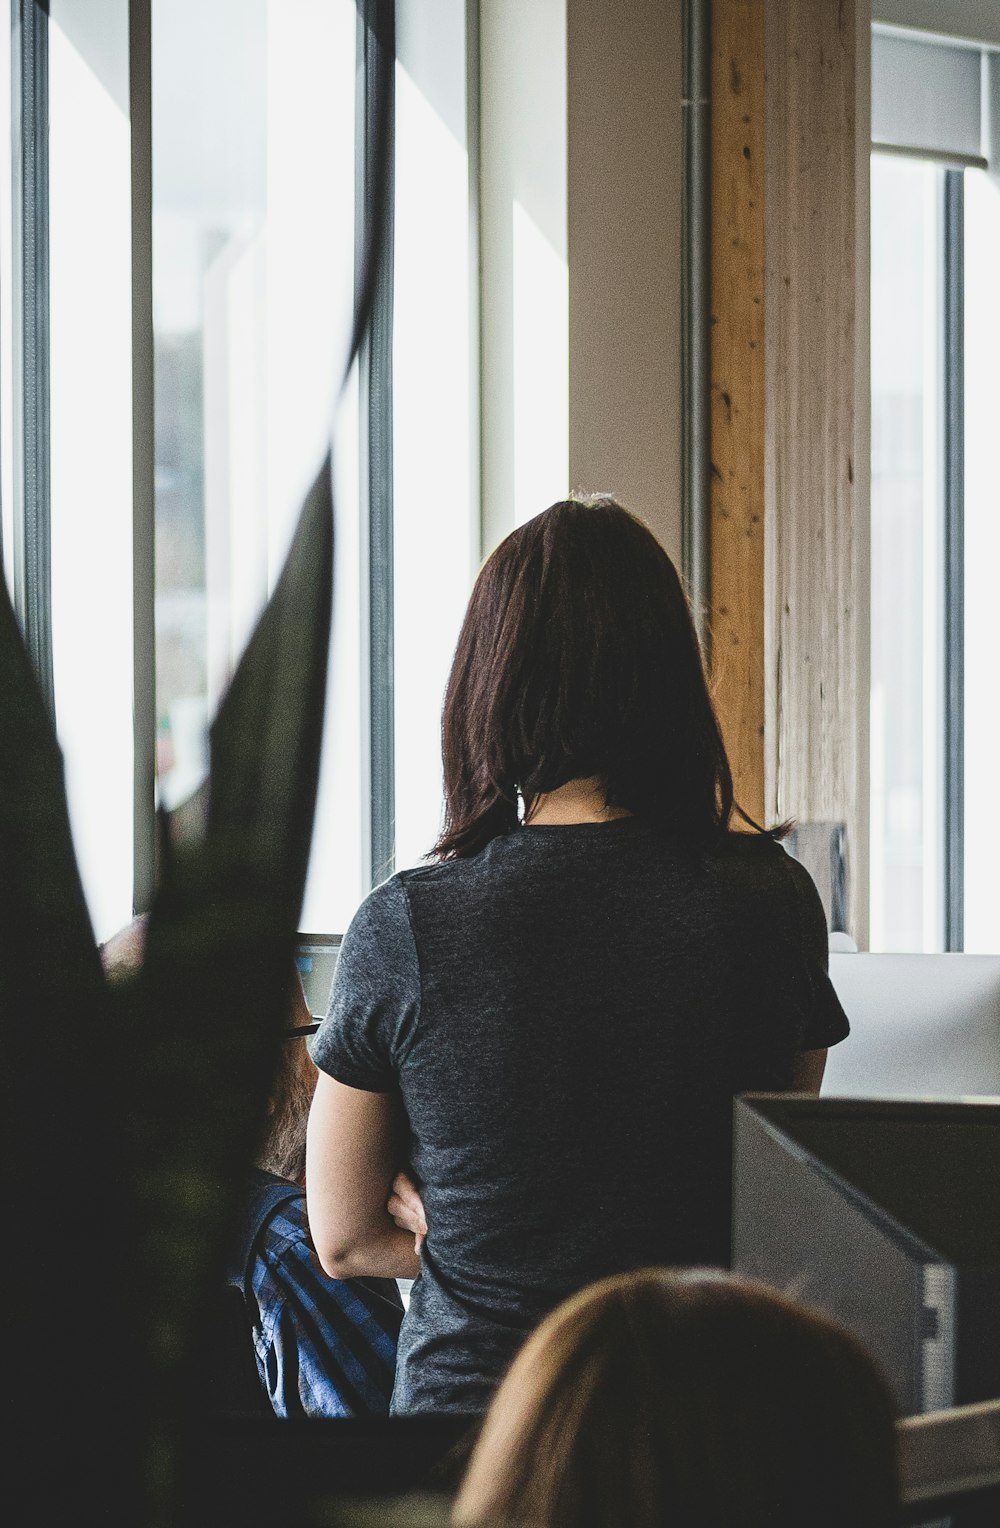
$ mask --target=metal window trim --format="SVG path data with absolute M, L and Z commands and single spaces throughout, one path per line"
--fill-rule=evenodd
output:
M 950 168 L 943 176 L 943 251 L 944 573 L 944 874 L 945 950 L 960 951 L 964 948 L 964 398 L 964 173 Z
M 149 908 L 155 884 L 156 830 L 155 479 L 154 352 L 152 298 L 152 71 L 151 0 L 129 0 L 129 91 L 131 168 L 132 358 L 133 616 L 133 907 L 138 913 Z
M 371 206 L 380 128 L 387 130 L 379 108 L 388 113 L 389 152 L 387 193 L 382 202 L 384 219 L 370 320 L 359 352 L 360 440 L 360 501 L 362 532 L 362 600 L 363 692 L 366 714 L 363 720 L 364 773 L 368 782 L 367 821 L 363 844 L 364 878 L 371 887 L 393 873 L 395 858 L 395 823 L 393 481 L 393 391 L 392 387 L 394 215 L 394 67 L 385 68 L 387 52 L 394 66 L 395 50 L 394 6 L 358 0 L 358 64 L 356 230 L 356 270 L 364 251 L 366 222 Z M 387 99 L 379 101 L 379 78 Z
M 35 672 L 51 717 L 55 720 L 55 696 L 52 646 L 49 291 L 48 83 L 48 0 L 12 0 L 12 107 L 14 190 L 12 201 L 14 271 L 14 581 L 16 605 Z

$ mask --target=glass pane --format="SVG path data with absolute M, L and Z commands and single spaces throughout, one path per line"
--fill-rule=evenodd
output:
M 939 343 L 941 300 L 940 228 L 943 172 L 937 166 L 894 157 L 873 155 L 871 193 L 872 492 L 871 735 L 871 948 L 878 950 L 936 950 L 943 944 L 942 807 L 942 547 L 943 527 L 940 444 L 942 420 Z
M 354 258 L 356 9 L 353 0 L 153 0 L 154 316 L 156 391 L 156 622 L 158 765 L 161 799 L 170 807 L 184 799 L 204 777 L 206 726 L 281 567 L 299 506 L 327 448 L 349 330 Z M 314 859 L 302 924 L 320 933 L 342 929 L 361 894 L 361 842 L 356 399 L 351 388 L 339 414 L 336 627 L 332 699 Z
M 127 0 L 52 0 L 49 43 L 51 470 L 53 659 L 58 733 L 65 756 L 68 797 L 78 858 L 97 938 L 105 938 L 131 917 L 133 879 L 131 289 L 131 194 Z
M 1000 289 L 996 280 L 1000 262 L 1000 186 L 985 171 L 965 172 L 965 857 L 965 949 L 975 952 L 1000 951 L 1000 820 L 996 800 L 997 763 L 1000 758 L 1000 707 L 997 703 L 996 573 L 1000 563 L 1000 478 L 996 465 L 997 424 L 1000 419 L 1000 374 L 996 365 L 1000 343 Z
M 473 376 L 470 361 L 471 302 L 469 172 L 466 126 L 464 0 L 407 0 L 398 9 L 396 88 L 396 164 L 393 371 L 396 864 L 404 868 L 428 853 L 439 833 L 442 801 L 440 726 L 443 693 L 475 567 L 479 539 L 471 441 Z

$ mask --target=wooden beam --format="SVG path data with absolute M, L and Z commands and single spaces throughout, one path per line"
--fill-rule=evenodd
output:
M 864 55 L 858 67 L 854 0 L 767 0 L 766 356 L 767 672 L 766 810 L 772 818 L 846 822 L 856 932 L 867 891 L 857 874 L 867 833 L 866 771 L 858 744 L 867 737 L 868 667 L 860 643 L 868 602 L 866 541 L 868 460 L 858 460 L 857 310 L 859 269 L 856 194 L 860 180 L 867 204 L 868 120 L 858 154 L 855 102 L 857 75 L 866 69 L 870 15 L 858 31 Z
M 712 0 L 712 32 L 711 663 L 713 684 L 740 804 L 758 821 L 845 822 L 853 887 L 850 923 L 865 939 L 867 820 L 867 438 L 866 261 L 869 4 L 864 0 Z
M 711 136 L 712 209 L 711 218 L 711 547 L 710 551 L 712 684 L 733 769 L 737 802 L 758 822 L 765 811 L 765 716 L 764 570 L 765 562 L 765 218 L 764 195 L 765 106 L 765 0 L 715 0 L 712 7 Z

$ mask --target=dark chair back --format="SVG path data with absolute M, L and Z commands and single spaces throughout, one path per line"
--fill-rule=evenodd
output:
M 198 1364 L 198 1395 L 196 1408 L 200 1415 L 215 1418 L 276 1418 L 259 1375 L 254 1354 L 252 1329 L 242 1291 L 234 1286 L 225 1286 L 217 1302 Z

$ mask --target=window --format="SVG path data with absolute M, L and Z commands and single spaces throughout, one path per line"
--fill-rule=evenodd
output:
M 81 0 L 51 0 L 47 33 L 48 75 L 48 420 L 37 418 L 40 451 L 47 424 L 51 558 L 51 640 L 55 714 L 66 763 L 67 788 L 79 864 L 98 937 L 106 937 L 131 916 L 133 888 L 133 750 L 131 148 L 129 109 L 128 10 L 126 0 L 96 6 Z
M 996 612 L 996 573 L 1000 565 L 1000 474 L 997 467 L 996 434 L 1000 411 L 1000 372 L 996 363 L 1000 341 L 1000 183 L 983 170 L 964 171 L 964 352 L 964 947 L 971 952 L 992 952 L 1000 948 L 1000 824 L 996 804 L 996 781 L 1000 747 L 1000 707 L 996 705 L 998 636 Z
M 156 740 L 159 798 L 171 809 L 191 795 L 207 772 L 206 727 L 280 571 L 299 507 L 321 461 L 336 421 L 337 579 L 331 685 L 338 723 L 328 733 L 319 813 L 324 853 L 315 858 L 303 918 L 305 927 L 341 930 L 363 893 L 361 861 L 358 404 L 356 377 L 337 403 L 338 372 L 348 345 L 354 284 L 357 10 L 348 0 L 152 0 L 153 302 L 155 376 Z
M 4 80 L 13 79 L 14 176 L 0 178 L 0 264 L 16 278 L 0 282 L 0 448 L 3 560 L 63 744 L 76 847 L 98 938 L 107 936 L 144 902 L 152 869 L 153 803 L 178 808 L 205 777 L 207 724 L 280 569 L 301 500 L 334 437 L 336 518 L 335 615 L 322 778 L 303 927 L 340 932 L 372 881 L 428 852 L 440 828 L 439 704 L 479 554 L 477 164 L 478 52 L 465 0 L 397 0 L 393 248 L 367 349 L 343 389 L 340 375 L 350 333 L 366 156 L 370 152 L 369 89 L 376 43 L 368 0 L 17 0 Z
M 877 28 L 873 48 L 873 148 L 871 191 L 872 475 L 871 941 L 872 949 L 993 951 L 1000 941 L 1000 894 L 995 883 L 1000 837 L 990 795 L 997 738 L 990 558 L 996 556 L 1000 497 L 991 449 L 1000 396 L 995 367 L 1000 321 L 995 275 L 1000 257 L 1000 188 L 990 114 L 981 108 L 1000 79 L 997 54 L 977 47 L 915 39 Z
M 933 164 L 875 154 L 872 163 L 872 375 L 871 864 L 871 944 L 878 949 L 943 948 L 940 848 L 943 834 L 941 776 L 942 699 L 941 600 L 943 593 L 940 474 L 941 410 L 939 331 L 941 206 L 944 170 Z
M 478 385 L 472 364 L 476 296 L 470 252 L 470 112 L 467 83 L 464 0 L 435 0 L 433 29 L 427 28 L 428 0 L 398 6 L 396 89 L 396 175 L 394 244 L 393 445 L 394 693 L 394 861 L 401 867 L 414 864 L 431 849 L 441 827 L 440 715 L 447 677 L 479 553 L 478 459 L 474 449 Z

